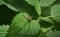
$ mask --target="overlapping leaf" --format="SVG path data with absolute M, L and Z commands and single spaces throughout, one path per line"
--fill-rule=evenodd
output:
M 41 15 L 41 8 L 38 0 L 26 0 L 25 1 L 29 3 L 27 4 L 33 5 L 35 8 L 38 14 Z
M 48 31 L 46 35 L 49 37 L 60 37 L 60 31 L 55 31 L 54 33 L 51 29 L 49 32 Z
M 50 18 L 46 17 L 42 17 L 41 25 L 41 29 L 43 32 L 47 32 L 49 30 L 53 28 L 53 22 Z
M 9 28 L 9 26 L 7 25 L 2 25 L 4 26 L 0 26 L 0 37 L 5 37 L 7 35 Z
M 13 10 L 18 11 L 23 11 L 28 13 L 33 16 L 36 16 L 37 14 L 33 6 L 29 5 L 24 1 L 26 0 L 4 0 L 4 1 L 7 5 L 7 6 Z M 13 8 L 14 9 L 11 8 L 12 6 Z
M 39 23 L 34 20 L 33 20 L 29 22 L 28 21 L 25 17 L 26 13 L 24 16 L 24 13 L 20 13 L 13 19 L 10 30 L 7 36 L 8 37 L 33 37 L 39 32 L 40 28 L 40 27 Z
M 45 7 L 50 5 L 56 0 L 40 0 L 40 3 L 41 7 Z
M 51 9 L 51 15 L 53 19 L 59 22 L 60 22 L 60 4 L 56 4 L 58 5 L 54 5 Z
M 52 24 L 55 22 L 51 21 L 53 20 L 48 17 L 42 17 L 42 20 L 46 21 Z

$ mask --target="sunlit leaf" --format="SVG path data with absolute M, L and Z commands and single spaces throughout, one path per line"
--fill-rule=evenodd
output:
M 9 28 L 9 26 L 7 25 L 2 25 L 4 26 L 0 26 L 0 37 L 5 37 L 7 35 Z
M 27 0 L 25 1 L 29 3 L 27 4 L 33 5 L 35 8 L 39 16 L 40 14 L 41 16 L 41 8 L 38 0 Z
M 45 7 L 50 5 L 56 0 L 40 0 L 40 3 L 41 7 Z
M 40 28 L 40 27 L 39 23 L 34 20 L 33 20 L 29 22 L 28 21 L 25 17 L 26 14 L 22 13 L 20 13 L 16 15 L 13 20 L 11 25 L 10 30 L 7 36 L 8 37 L 33 37 L 39 32 Z
M 56 4 L 58 5 L 54 5 L 51 9 L 51 15 L 53 19 L 59 22 L 60 22 L 60 4 Z

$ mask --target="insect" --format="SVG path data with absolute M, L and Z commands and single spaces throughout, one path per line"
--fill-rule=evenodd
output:
M 25 18 L 29 21 L 30 21 L 35 17 L 32 17 L 28 15 L 29 16 L 25 16 Z
M 29 22 L 32 18 L 31 16 L 26 16 L 26 18 Z

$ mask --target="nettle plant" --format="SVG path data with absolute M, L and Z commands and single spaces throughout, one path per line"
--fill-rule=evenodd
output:
M 3 25 L 0 26 L 0 37 L 60 37 L 60 31 L 59 31 L 60 30 L 60 25 L 59 24 L 60 24 L 60 0 L 0 0 L 0 17 L 1 19 L 5 19 L 5 22 L 2 20 L 0 22 L 3 21 L 4 23 L 2 23 Z M 7 19 L 7 25 L 5 25 Z M 10 20 L 11 22 L 8 21 Z M 10 20 L 11 17 L 11 20 Z M 15 12 L 13 13 L 13 12 Z M 3 16 L 1 17 L 1 16 Z M 3 12 L 4 12 L 4 13 Z M 7 17 L 8 16 L 8 17 Z M 3 17 L 3 18 L 2 17 Z M 8 23 L 9 22 L 9 23 Z M 10 23 L 10 24 L 9 24 Z

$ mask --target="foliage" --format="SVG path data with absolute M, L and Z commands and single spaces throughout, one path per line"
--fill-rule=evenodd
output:
M 60 24 L 59 26 L 60 22 L 60 0 L 0 0 L 0 25 L 1 23 L 0 28 L 0 37 L 60 37 L 60 26 L 59 28 Z M 2 25 L 3 24 L 5 25 Z M 7 24 L 8 24 L 8 25 L 7 26 Z M 59 31 L 58 32 L 58 30 L 59 30 Z
M 9 26 L 7 25 L 2 25 L 4 26 L 0 26 L 0 37 L 5 37 L 5 34 L 6 36 L 8 32 L 7 32 L 9 28 Z

